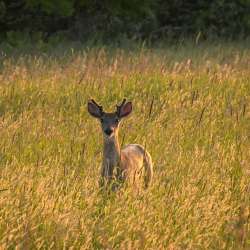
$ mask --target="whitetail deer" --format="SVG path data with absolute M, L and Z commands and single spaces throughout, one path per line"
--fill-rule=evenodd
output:
M 132 109 L 132 102 L 126 102 L 125 98 L 121 104 L 116 106 L 116 111 L 112 113 L 108 113 L 104 112 L 102 106 L 98 105 L 93 99 L 88 102 L 88 111 L 93 117 L 98 118 L 101 124 L 103 135 L 104 143 L 103 154 L 103 158 L 101 172 L 101 186 L 105 183 L 113 183 L 117 184 L 122 183 L 126 180 L 133 181 L 131 182 L 137 181 L 140 174 L 144 171 L 144 179 L 145 187 L 147 188 L 152 180 L 153 172 L 153 167 L 152 160 L 150 155 L 141 145 L 137 144 L 130 144 L 126 146 L 121 150 L 119 142 L 118 137 L 119 126 L 121 119 L 127 116 L 131 113 Z

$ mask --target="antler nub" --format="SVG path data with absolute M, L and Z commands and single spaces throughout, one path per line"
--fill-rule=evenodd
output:
M 103 111 L 103 107 L 96 103 L 94 99 L 91 99 L 91 102 L 97 106 L 102 113 Z
M 120 105 L 116 105 L 117 111 L 118 115 L 119 114 L 122 107 L 125 103 L 126 101 L 125 97 Z

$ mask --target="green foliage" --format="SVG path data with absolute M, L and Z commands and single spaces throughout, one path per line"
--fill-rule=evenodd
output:
M 210 33 L 219 35 L 224 36 L 233 36 L 236 34 L 247 32 L 249 35 L 250 26 L 243 19 L 250 19 L 250 1 L 232 1 L 234 0 L 226 1 L 221 0 L 207 1 L 195 1 L 189 0 L 187 1 L 162 1 L 161 8 L 157 10 L 159 11 L 158 15 L 162 17 L 160 19 L 162 24 L 170 26 L 170 29 L 174 28 L 183 32 L 190 33 L 201 31 L 206 34 Z
M 54 14 L 52 15 L 66 16 L 70 16 L 73 14 L 74 10 L 74 1 L 68 0 L 26 0 L 25 3 L 26 4 L 26 8 L 32 9 L 35 11 L 40 8 L 42 11 L 43 12 L 49 15 Z
M 116 38 L 125 37 L 136 39 L 158 39 L 162 37 L 173 37 L 202 34 L 204 37 L 213 35 L 232 38 L 236 38 L 240 35 L 246 36 L 250 34 L 250 0 L 227 0 L 199 1 L 189 0 L 185 1 L 179 0 L 148 0 L 144 1 L 134 0 L 91 1 L 87 0 L 15 0 L 11 1 L 3 0 L 0 3 L 0 24 L 5 35 L 10 31 L 42 32 L 47 36 L 62 30 L 66 31 L 65 35 L 73 39 L 78 39 L 87 40 L 95 37 L 109 41 Z

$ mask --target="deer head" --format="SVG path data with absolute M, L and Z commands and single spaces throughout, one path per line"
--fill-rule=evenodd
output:
M 121 119 L 129 115 L 132 111 L 132 103 L 130 102 L 126 102 L 126 99 L 123 99 L 122 103 L 120 105 L 116 105 L 116 111 L 111 113 L 104 112 L 102 106 L 98 105 L 92 98 L 88 103 L 88 111 L 92 116 L 100 120 L 102 130 L 105 138 L 110 138 L 117 134 L 119 129 L 119 126 Z

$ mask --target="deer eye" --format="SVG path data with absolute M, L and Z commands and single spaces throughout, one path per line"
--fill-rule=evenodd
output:
M 115 120 L 115 123 L 119 123 L 119 119 L 117 117 Z
M 104 119 L 102 118 L 100 118 L 100 122 L 103 123 Z

